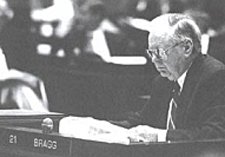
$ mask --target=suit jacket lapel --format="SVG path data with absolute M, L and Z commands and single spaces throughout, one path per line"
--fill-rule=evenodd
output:
M 198 91 L 196 89 L 198 88 L 199 84 L 200 77 L 201 73 L 201 65 L 204 57 L 201 55 L 199 55 L 194 61 L 191 66 L 189 70 L 185 79 L 184 86 L 182 91 L 180 95 L 178 111 L 177 119 L 178 119 L 177 123 L 177 127 L 181 127 L 185 125 L 186 125 L 186 120 L 188 115 L 188 111 L 191 106 L 192 106 L 194 97 L 197 94 L 194 94 Z

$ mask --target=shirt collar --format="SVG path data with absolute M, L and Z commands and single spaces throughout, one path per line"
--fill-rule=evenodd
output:
M 180 91 L 182 91 L 184 84 L 184 83 L 187 73 L 188 70 L 186 70 L 178 79 L 177 81 L 180 87 Z

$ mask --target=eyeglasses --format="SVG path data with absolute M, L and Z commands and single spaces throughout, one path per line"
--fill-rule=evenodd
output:
M 167 54 L 169 50 L 181 44 L 183 42 L 179 42 L 170 47 L 165 50 L 161 49 L 163 48 L 159 48 L 152 50 L 154 49 L 150 50 L 152 49 L 146 49 L 146 52 L 151 59 L 152 59 L 154 55 L 157 59 L 167 60 L 165 59 L 167 59 L 167 55 L 169 54 Z

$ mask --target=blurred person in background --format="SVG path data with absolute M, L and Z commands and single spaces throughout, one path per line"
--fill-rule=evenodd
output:
M 33 20 L 38 21 L 46 22 L 50 22 L 59 21 L 54 31 L 55 38 L 53 38 L 52 45 L 52 54 L 56 55 L 59 50 L 63 50 L 66 58 L 68 58 L 69 63 L 74 61 L 73 60 L 77 57 L 90 60 L 96 60 L 100 61 L 109 62 L 112 54 L 124 52 L 126 43 L 121 32 L 117 26 L 107 18 L 107 12 L 105 8 L 104 2 L 100 0 L 69 0 L 61 2 L 60 0 L 55 0 L 51 6 L 43 9 L 37 9 L 32 11 L 31 16 Z
M 72 30 L 65 39 L 64 43 L 64 47 L 69 58 L 72 59 L 77 56 L 77 57 L 81 57 L 85 59 L 91 60 L 95 60 L 107 62 L 111 62 L 111 56 L 116 54 L 126 52 L 126 40 L 123 35 L 123 34 L 117 26 L 107 18 L 107 12 L 105 9 L 104 3 L 100 0 L 85 0 L 79 7 L 79 14 Z
M 13 16 L 6 22 L 2 28 L 1 34 L 0 36 L 1 46 L 5 53 L 7 60 L 9 68 L 25 69 L 29 67 L 29 64 L 33 58 L 33 54 L 35 53 L 35 41 L 31 31 L 32 26 L 32 22 L 30 18 L 30 5 L 29 0 L 19 1 L 11 0 L 6 1 L 8 4 L 8 9 L 12 11 L 13 12 Z
M 3 48 L 0 48 L 0 64 L 1 62 L 0 69 L 0 109 L 19 109 L 39 111 L 43 112 L 47 112 L 48 110 L 48 103 L 44 85 L 41 79 L 29 73 L 24 72 L 14 69 L 8 68 L 4 50 Z M 7 1 L 5 0 L 0 0 L 0 30 L 3 31 L 5 30 L 3 29 L 9 20 L 13 18 L 14 13 L 13 12 L 9 7 Z M 10 41 L 9 45 L 14 41 Z M 2 33 L 0 37 L 2 40 Z M 2 46 L 2 43 L 0 43 L 0 46 Z

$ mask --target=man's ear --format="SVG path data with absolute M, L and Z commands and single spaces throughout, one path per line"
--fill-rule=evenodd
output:
M 193 48 L 193 44 L 192 40 L 188 39 L 186 39 L 184 43 L 184 53 L 186 57 L 188 57 L 192 54 Z

